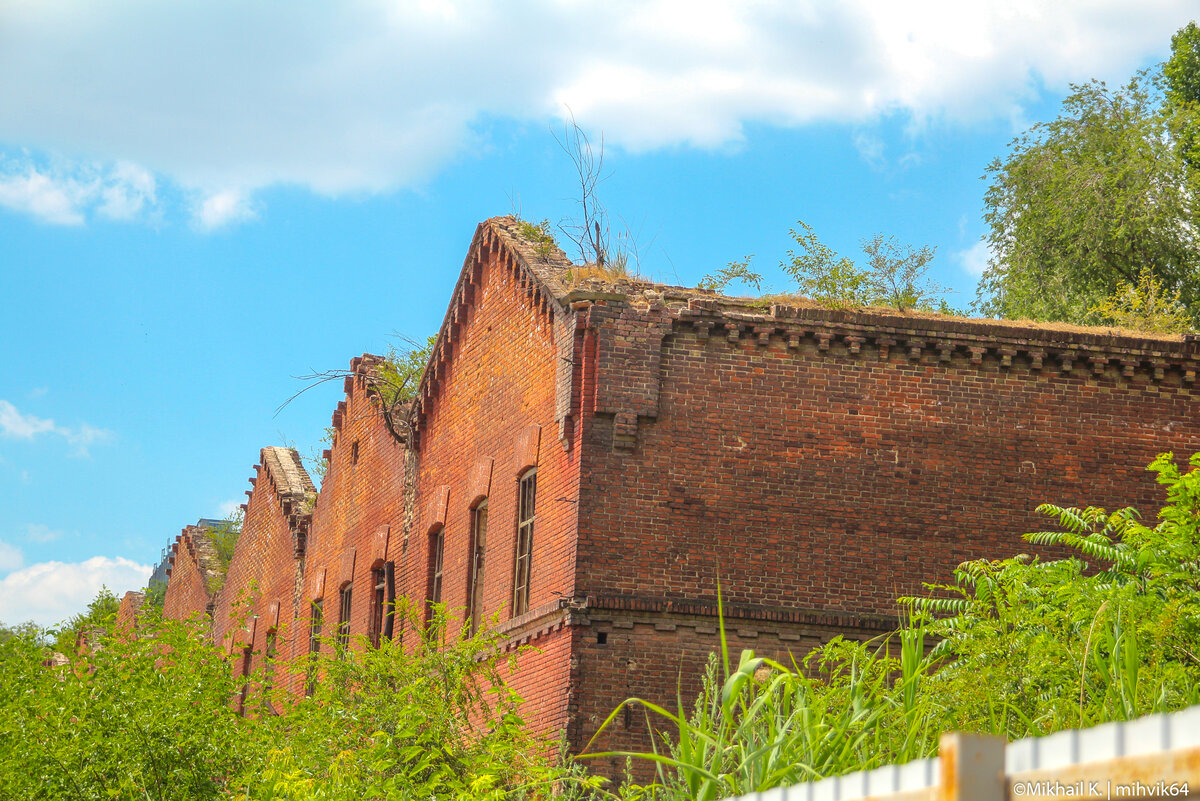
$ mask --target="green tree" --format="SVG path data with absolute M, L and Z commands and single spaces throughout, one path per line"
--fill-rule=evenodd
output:
M 1174 126 L 1178 148 L 1185 162 L 1193 169 L 1200 167 L 1200 108 L 1200 29 L 1195 22 L 1191 22 L 1172 37 L 1172 56 L 1163 66 L 1163 82 L 1167 101 L 1174 114 Z
M 986 314 L 1000 317 L 1083 323 L 1097 322 L 1092 309 L 1117 292 L 1121 282 L 1136 284 L 1145 268 L 1171 292 L 1176 292 L 1194 321 L 1200 319 L 1200 244 L 1195 233 L 1200 216 L 1196 200 L 1198 181 L 1180 136 L 1196 117 L 1191 80 L 1197 72 L 1181 58 L 1167 96 L 1178 99 L 1165 103 L 1159 80 L 1145 71 L 1114 91 L 1098 80 L 1073 87 L 1057 119 L 1038 124 L 1012 142 L 1008 156 L 996 159 L 986 170 L 991 182 L 985 196 L 985 219 L 990 229 L 986 237 L 992 257 L 981 279 L 976 307 Z
M 913 309 L 946 313 L 952 312 L 944 298 L 946 289 L 927 277 L 928 267 L 935 254 L 935 248 L 928 246 L 916 248 L 899 244 L 895 238 L 878 234 L 860 243 L 867 262 L 862 268 L 849 258 L 841 256 L 821 241 L 810 226 L 800 220 L 790 233 L 798 246 L 781 265 L 782 269 L 795 280 L 800 293 L 832 307 L 887 306 L 903 311 Z

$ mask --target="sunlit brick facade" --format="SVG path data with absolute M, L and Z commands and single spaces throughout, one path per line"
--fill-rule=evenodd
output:
M 273 649 L 280 664 L 307 651 L 314 602 L 320 604 L 325 635 L 343 629 L 366 644 L 382 635 L 378 599 L 405 596 L 422 606 L 434 593 L 461 621 L 494 619 L 509 648 L 524 646 L 513 682 L 532 725 L 580 748 L 619 701 L 634 694 L 672 705 L 678 688 L 691 700 L 706 657 L 717 644 L 717 588 L 720 581 L 732 647 L 796 656 L 836 634 L 868 639 L 896 625 L 895 598 L 948 575 L 965 558 L 1008 556 L 1031 549 L 1019 536 L 1043 524 L 1031 511 L 1037 503 L 1135 505 L 1148 515 L 1160 498 L 1144 468 L 1158 452 L 1200 450 L 1196 378 L 1198 347 L 1192 340 L 1135 338 L 1099 331 L 753 302 L 631 279 L 589 278 L 557 251 L 521 239 L 516 221 L 500 217 L 479 225 L 413 406 L 387 426 L 371 383 L 378 360 L 366 355 L 352 361 L 319 496 L 292 450 L 265 448 L 256 467 L 242 533 L 224 587 L 214 599 L 203 593 L 194 534 L 180 537 L 168 586 L 167 613 L 178 616 L 212 607 L 213 631 L 245 670 Z M 620 716 L 605 742 L 607 747 L 644 746 L 644 717 Z

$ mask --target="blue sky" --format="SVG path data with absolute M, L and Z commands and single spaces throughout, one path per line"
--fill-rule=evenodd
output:
M 292 7 L 286 19 L 268 2 L 118 2 L 104 5 L 0 0 L 0 602 L 0 621 L 53 623 L 80 609 L 103 582 L 118 592 L 138 587 L 180 527 L 240 504 L 260 446 L 285 444 L 317 452 L 341 384 L 315 389 L 275 414 L 309 371 L 344 368 L 355 354 L 383 351 L 399 335 L 420 339 L 436 330 L 477 222 L 510 211 L 555 222 L 574 213 L 573 168 L 552 137 L 569 110 L 597 143 L 603 135 L 607 175 L 599 193 L 614 223 L 635 235 L 643 275 L 683 285 L 748 254 L 778 290 L 787 287 L 778 267 L 798 218 L 847 256 L 876 231 L 938 249 L 932 273 L 966 307 L 986 255 L 979 244 L 985 167 L 1028 124 L 1053 117 L 1070 81 L 1123 78 L 1166 57 L 1171 33 L 1189 21 L 1189 2 L 1132 3 L 820 3 L 534 2 L 509 4 L 357 1 Z

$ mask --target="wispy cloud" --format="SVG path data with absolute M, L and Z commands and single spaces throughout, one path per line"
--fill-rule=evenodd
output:
M 55 625 L 82 611 L 105 585 L 119 597 L 126 591 L 144 586 L 152 571 L 152 567 L 119 557 L 96 556 L 82 562 L 72 563 L 49 561 L 18 568 L 0 579 L 0 621 L 10 625 L 30 621 L 45 626 Z M 4 551 L 0 549 L 0 560 Z
M 256 216 L 250 203 L 249 195 L 245 191 L 234 189 L 227 189 L 210 193 L 202 197 L 193 207 L 193 225 L 203 231 L 212 231 L 232 224 L 249 220 Z
M 42 524 L 31 524 L 26 526 L 25 531 L 25 536 L 28 541 L 39 543 L 47 543 L 57 540 L 61 537 L 63 532 L 51 529 L 47 526 Z
M 222 517 L 227 519 L 233 516 L 239 511 L 243 501 L 242 499 L 232 499 L 219 503 L 218 508 L 219 512 Z
M 81 422 L 78 426 L 62 426 L 57 424 L 51 418 L 40 418 L 32 414 L 23 413 L 9 401 L 0 398 L 0 436 L 12 439 L 33 440 L 43 434 L 53 434 L 61 437 L 74 447 L 73 455 L 85 457 L 90 455 L 89 447 L 95 444 L 111 441 L 114 437 L 113 432 Z
M 957 260 L 962 268 L 971 275 L 977 278 L 983 275 L 993 254 L 986 241 L 981 240 L 970 248 L 959 251 L 956 255 Z
M 30 215 L 46 223 L 71 226 L 83 225 L 90 214 L 113 220 L 135 220 L 156 203 L 156 179 L 148 170 L 127 162 L 119 162 L 104 170 L 95 165 L 60 162 L 51 167 L 36 164 L 30 155 L 19 157 L 10 157 L 0 162 L 0 206 Z
M 877 136 L 869 134 L 859 133 L 854 138 L 854 145 L 860 156 L 872 169 L 879 170 L 885 165 L 884 154 L 885 146 L 883 140 Z

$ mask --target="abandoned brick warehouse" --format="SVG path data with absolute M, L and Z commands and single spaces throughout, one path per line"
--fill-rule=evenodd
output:
M 1136 338 L 1099 330 L 769 304 L 631 279 L 579 278 L 562 252 L 522 238 L 516 220 L 497 217 L 478 226 L 419 388 L 400 425 L 389 425 L 372 386 L 379 359 L 356 357 L 336 412 L 327 473 L 319 492 L 290 448 L 264 448 L 254 472 L 242 529 L 223 587 L 214 593 L 212 547 L 204 527 L 187 527 L 174 543 L 164 610 L 173 617 L 204 614 L 243 672 L 273 658 L 279 683 L 303 691 L 284 665 L 310 648 L 313 630 L 375 640 L 388 635 L 387 603 L 397 597 L 446 603 L 463 626 L 496 615 L 508 648 L 529 644 L 512 679 L 530 724 L 581 749 L 611 710 L 629 695 L 672 704 L 682 674 L 684 698 L 693 697 L 708 653 L 716 647 L 718 579 L 732 644 L 772 655 L 797 654 L 836 634 L 868 639 L 896 625 L 895 598 L 947 577 L 960 561 L 1028 551 L 1020 535 L 1043 524 L 1032 511 L 1036 503 L 1134 505 L 1151 516 L 1161 497 L 1144 468 L 1160 451 L 1200 451 L 1196 343 L 1178 338 Z M 638 714 L 618 723 L 604 747 L 644 746 L 644 720 Z M 232 612 L 239 598 L 250 603 L 250 617 Z

